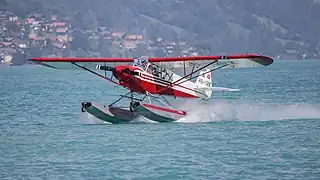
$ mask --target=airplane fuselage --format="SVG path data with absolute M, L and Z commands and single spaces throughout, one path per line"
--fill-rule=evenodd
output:
M 117 66 L 113 73 L 114 77 L 118 79 L 120 84 L 125 87 L 132 91 L 137 92 L 144 94 L 148 92 L 152 94 L 166 95 L 178 97 L 189 98 L 199 98 L 195 90 L 195 83 L 190 81 L 186 81 L 180 84 L 174 82 L 182 78 L 180 76 L 171 72 L 168 74 L 159 75 L 159 71 L 158 73 L 151 72 L 151 70 L 148 72 L 139 67 L 133 66 Z M 180 80 L 184 81 L 185 79 Z

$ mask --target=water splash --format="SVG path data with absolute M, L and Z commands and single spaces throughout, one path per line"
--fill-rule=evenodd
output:
M 80 118 L 81 123 L 84 124 L 96 125 L 97 124 L 112 124 L 101 120 L 90 114 L 86 112 L 87 113 L 83 113 Z
M 131 121 L 130 123 L 159 123 L 154 121 L 153 121 L 143 116 L 138 116 L 138 117 Z
M 176 122 L 189 123 L 198 123 L 220 121 L 259 121 L 282 120 L 309 119 L 320 119 L 320 105 L 302 104 L 285 105 L 281 104 L 271 104 L 240 102 L 217 101 L 213 102 L 209 102 L 205 104 L 194 102 L 185 102 L 188 104 L 182 104 L 181 108 L 187 107 L 188 116 L 179 120 Z

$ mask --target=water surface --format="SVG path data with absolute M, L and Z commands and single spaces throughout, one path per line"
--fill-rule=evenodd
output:
M 106 105 L 116 98 L 108 94 L 119 94 L 126 91 L 110 84 L 86 72 L 60 71 L 35 66 L 0 68 L 0 99 L 1 103 L 0 124 L 1 131 L 0 153 L 0 179 L 7 179 L 320 179 L 320 61 L 278 61 L 269 67 L 250 69 L 227 69 L 214 73 L 215 85 L 242 89 L 238 94 L 216 94 L 214 99 L 205 104 L 189 100 L 176 105 L 190 111 L 190 116 L 176 123 L 149 123 L 121 125 L 107 125 L 81 113 L 81 101 L 92 101 Z

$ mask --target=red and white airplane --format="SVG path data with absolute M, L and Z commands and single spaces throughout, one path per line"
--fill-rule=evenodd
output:
M 180 57 L 156 57 L 150 58 L 146 57 L 134 58 L 43 58 L 32 58 L 30 60 L 44 66 L 56 69 L 82 69 L 87 71 L 129 90 L 128 94 L 120 95 L 119 99 L 109 105 L 108 108 L 100 106 L 90 102 L 86 102 L 82 103 L 82 111 L 87 112 L 102 120 L 112 123 L 126 123 L 130 122 L 138 116 L 141 115 L 158 122 L 165 122 L 174 121 L 182 117 L 187 115 L 187 112 L 173 109 L 165 97 L 166 96 L 185 98 L 198 98 L 204 100 L 210 99 L 213 91 L 238 91 L 234 89 L 212 86 L 212 72 L 224 68 L 242 68 L 267 66 L 273 63 L 273 59 L 267 56 L 244 54 L 246 55 L 216 56 L 202 56 Z M 124 98 L 130 99 L 129 109 L 118 107 L 114 105 Z M 160 105 L 151 104 L 151 99 L 156 100 Z M 149 103 L 143 103 L 147 97 Z M 142 98 L 136 98 L 142 95 Z

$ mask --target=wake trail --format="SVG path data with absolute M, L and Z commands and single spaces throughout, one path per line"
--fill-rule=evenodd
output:
M 320 105 L 304 104 L 295 104 L 291 105 L 277 104 L 269 104 L 245 102 L 238 102 L 222 101 L 208 102 L 204 104 L 197 102 L 187 101 L 183 104 L 181 104 L 179 108 L 187 111 L 188 115 L 185 117 L 178 120 L 177 122 L 186 123 L 200 123 L 220 121 L 260 121 L 283 120 L 313 119 L 320 119 Z

